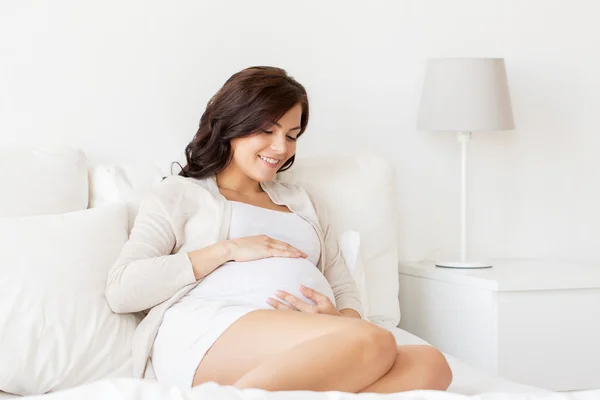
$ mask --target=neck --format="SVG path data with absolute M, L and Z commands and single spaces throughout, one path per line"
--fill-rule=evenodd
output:
M 224 189 L 236 192 L 244 195 L 255 194 L 262 191 L 259 182 L 249 177 L 231 163 L 227 168 L 217 174 L 216 175 L 217 185 L 220 189 Z

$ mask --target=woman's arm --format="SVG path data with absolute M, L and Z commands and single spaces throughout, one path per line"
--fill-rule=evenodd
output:
M 228 241 L 224 240 L 192 252 L 187 253 L 191 261 L 194 274 L 196 280 L 199 280 L 207 276 L 217 268 L 231 259 L 231 252 L 229 244 L 228 246 Z
M 168 198 L 169 202 L 173 202 L 170 185 L 162 183 L 154 193 L 144 200 L 137 216 L 130 236 L 114 265 L 109 272 L 105 293 L 110 309 L 116 313 L 130 313 L 146 310 L 168 299 L 180 289 L 201 279 L 227 261 L 227 249 L 224 243 L 220 242 L 193 252 L 171 254 L 176 244 L 176 238 L 171 221 L 163 206 L 164 200 Z

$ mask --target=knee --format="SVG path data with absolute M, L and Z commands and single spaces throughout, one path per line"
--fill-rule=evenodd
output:
M 428 347 L 423 356 L 423 360 L 426 378 L 426 389 L 435 390 L 446 390 L 451 383 L 453 378 L 451 369 L 444 355 L 438 350 L 432 347 Z
M 367 322 L 358 328 L 355 333 L 357 338 L 360 342 L 360 348 L 366 362 L 371 361 L 383 366 L 387 371 L 392 367 L 395 361 L 397 352 L 396 342 L 392 333 L 385 329 Z

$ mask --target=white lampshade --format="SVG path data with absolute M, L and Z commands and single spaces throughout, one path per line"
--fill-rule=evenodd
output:
M 466 132 L 508 130 L 514 128 L 514 123 L 504 60 L 500 58 L 437 58 L 428 60 L 426 73 L 419 110 L 417 129 L 428 131 Z

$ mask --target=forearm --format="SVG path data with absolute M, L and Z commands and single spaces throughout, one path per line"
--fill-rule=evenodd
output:
M 150 308 L 167 299 L 184 286 L 190 284 L 203 278 L 229 260 L 230 247 L 225 240 L 192 252 L 136 259 L 139 255 L 126 251 L 123 256 L 110 271 L 107 281 L 106 295 L 110 308 L 117 313 L 124 313 L 137 312 Z M 144 284 L 139 283 L 143 280 Z
M 344 309 L 340 310 L 340 313 L 345 317 L 356 318 L 360 319 L 360 314 L 353 309 L 347 308 Z
M 106 296 L 110 309 L 116 313 L 131 313 L 146 310 L 167 299 L 178 290 L 186 285 L 195 282 L 189 258 L 185 253 L 139 259 L 132 259 L 125 254 L 110 270 L 107 279 Z
M 231 259 L 230 255 L 231 249 L 227 241 L 224 240 L 211 245 L 188 253 L 196 280 L 199 280 L 207 276 L 217 268 Z

